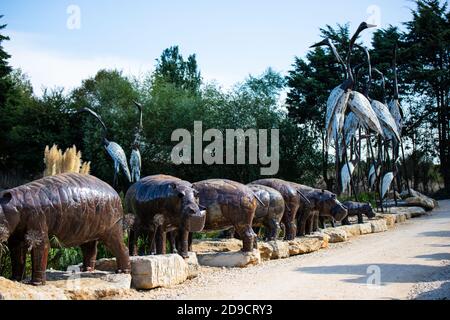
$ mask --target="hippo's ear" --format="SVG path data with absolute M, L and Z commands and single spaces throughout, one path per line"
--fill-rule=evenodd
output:
M 7 192 L 0 195 L 0 205 L 4 205 L 8 204 L 11 200 L 12 198 L 12 194 L 9 192 Z

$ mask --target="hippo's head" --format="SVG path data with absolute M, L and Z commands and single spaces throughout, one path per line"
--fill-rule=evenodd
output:
M 331 210 L 333 218 L 337 221 L 339 222 L 343 220 L 348 215 L 348 211 L 346 207 L 336 199 L 336 203 Z
M 317 190 L 316 202 L 318 209 L 321 213 L 321 215 L 333 217 L 334 221 L 341 221 L 348 215 L 348 211 L 346 207 L 339 201 L 334 193 L 324 190 Z
M 5 193 L 1 195 L 0 196 L 0 244 L 5 242 L 8 240 L 11 233 L 9 224 L 3 209 L 3 205 L 6 205 L 11 199 L 11 194 L 9 193 Z
M 205 224 L 206 216 L 206 208 L 202 207 L 199 203 L 198 191 L 193 188 L 192 185 L 188 186 L 172 184 L 172 188 L 177 192 L 178 197 L 181 199 L 181 212 L 183 219 L 184 224 L 186 229 L 190 232 L 199 232 L 203 230 Z
M 375 217 L 376 216 L 373 210 L 373 208 L 371 204 L 370 203 L 366 203 L 362 208 L 362 212 L 370 219 Z

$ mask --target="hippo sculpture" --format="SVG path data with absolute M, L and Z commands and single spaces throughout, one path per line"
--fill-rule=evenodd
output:
M 254 193 L 249 187 L 234 181 L 223 179 L 212 179 L 194 183 L 193 186 L 199 193 L 200 204 L 206 208 L 206 214 L 205 231 L 214 231 L 227 229 L 233 227 L 238 235 L 243 241 L 243 252 L 249 252 L 257 248 L 256 239 L 256 235 L 252 229 L 252 225 L 258 201 L 263 205 L 264 204 Z
M 135 216 L 135 220 L 130 232 L 129 247 L 132 255 L 137 255 L 137 249 L 136 244 L 138 235 L 147 232 L 151 248 L 156 240 L 156 254 L 166 254 L 166 233 L 179 232 L 181 236 L 180 243 L 180 255 L 187 259 L 188 255 L 188 248 L 189 232 L 201 232 L 205 223 L 205 212 L 199 204 L 198 192 L 193 187 L 191 183 L 172 176 L 164 175 L 154 175 L 143 178 L 139 181 L 131 186 L 127 192 L 125 199 L 127 211 L 131 213 Z
M 296 189 L 292 187 L 290 183 L 280 179 L 263 179 L 252 182 L 252 184 L 262 185 L 267 186 L 276 190 L 281 194 L 284 200 L 285 204 L 285 208 L 282 220 L 285 229 L 285 233 L 284 240 L 292 240 L 295 238 L 297 229 L 296 224 L 296 216 L 298 211 L 300 207 L 306 204 L 300 200 L 300 197 Z
M 75 173 L 65 173 L 54 176 L 49 176 L 0 193 L 0 242 L 7 242 L 11 256 L 12 272 L 13 280 L 22 281 L 25 275 L 25 267 L 27 251 L 31 250 L 32 264 L 32 274 L 31 285 L 43 285 L 46 281 L 46 273 L 47 261 L 51 238 L 56 238 L 59 243 L 66 247 L 80 246 L 83 254 L 83 271 L 92 271 L 95 267 L 98 240 L 102 241 L 117 259 L 117 271 L 121 273 L 128 273 L 130 269 L 130 263 L 128 251 L 123 242 L 123 212 L 120 197 L 114 189 L 104 182 L 92 176 Z
M 303 236 L 306 234 L 310 234 L 319 230 L 319 219 L 329 218 L 333 221 L 342 221 L 347 215 L 347 210 L 345 206 L 341 204 L 334 193 L 326 190 L 317 189 L 307 186 L 296 184 L 297 188 L 307 197 L 311 204 L 310 206 L 311 214 L 301 212 L 298 217 L 299 231 L 299 236 Z
M 266 186 L 253 184 L 248 184 L 248 186 L 265 205 L 258 203 L 253 221 L 253 227 L 256 228 L 263 226 L 265 227 L 265 240 L 268 241 L 276 240 L 280 230 L 280 223 L 284 213 L 285 207 L 284 199 L 280 192 L 272 188 Z
M 343 225 L 350 225 L 350 223 L 348 217 L 355 216 L 359 217 L 358 218 L 358 223 L 360 224 L 364 223 L 363 219 L 363 215 L 365 215 L 370 219 L 375 217 L 375 212 L 374 214 L 373 208 L 370 203 L 360 203 L 349 201 L 343 203 L 343 205 L 347 207 L 348 211 L 348 215 L 342 222 Z

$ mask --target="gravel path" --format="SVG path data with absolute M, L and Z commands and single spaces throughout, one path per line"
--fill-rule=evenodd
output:
M 203 268 L 199 277 L 172 288 L 158 289 L 145 292 L 134 291 L 122 298 L 140 299 L 291 299 L 450 299 L 450 200 L 440 202 L 440 208 L 434 211 L 433 215 L 414 219 L 399 225 L 387 232 L 358 237 L 341 244 L 331 244 L 330 248 L 312 254 L 294 257 L 287 259 L 268 262 L 258 266 L 246 269 Z

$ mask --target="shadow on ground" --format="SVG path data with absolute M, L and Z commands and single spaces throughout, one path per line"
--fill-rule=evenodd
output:
M 432 237 L 450 237 L 450 231 L 446 230 L 444 231 L 432 231 L 420 233 L 419 236 Z
M 448 280 L 448 275 L 445 271 L 450 267 L 446 266 L 432 266 L 417 264 L 375 264 L 345 265 L 306 267 L 298 268 L 296 271 L 313 274 L 326 274 L 347 275 L 351 276 L 349 278 L 342 280 L 343 282 L 359 284 L 365 284 L 372 279 L 374 275 L 374 271 L 378 267 L 380 271 L 380 285 L 382 286 L 391 283 L 409 283 L 426 282 L 440 280 Z M 442 274 L 442 276 L 435 277 L 431 280 L 430 275 L 438 275 Z M 431 258 L 427 256 L 422 257 L 425 259 Z
M 438 254 L 422 255 L 416 256 L 415 258 L 431 260 L 450 260 L 450 253 L 436 253 Z

